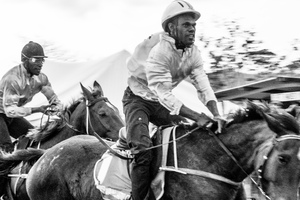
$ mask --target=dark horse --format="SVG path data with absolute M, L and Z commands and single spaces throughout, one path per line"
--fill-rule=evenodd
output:
M 90 91 L 81 85 L 83 96 L 69 106 L 62 115 L 62 118 L 49 123 L 42 131 L 27 135 L 33 141 L 30 146 L 32 148 L 36 148 L 47 149 L 60 142 L 75 135 L 90 134 L 96 133 L 103 138 L 108 138 L 114 141 L 118 140 L 118 133 L 120 128 L 124 126 L 124 122 L 120 116 L 118 110 L 109 102 L 107 98 L 103 96 L 103 91 L 99 83 L 95 81 L 93 85 L 93 89 Z M 9 195 L 16 199 L 29 199 L 26 192 L 25 183 L 24 179 L 18 174 L 27 174 L 33 163 L 29 162 L 22 162 L 22 165 L 18 165 L 18 161 L 8 167 L 7 166 L 8 163 L 0 162 L 0 181 L 1 189 L 7 188 L 11 194 Z M 8 174 L 13 176 L 10 180 L 11 189 L 5 187 L 5 179 L 1 179 L 4 175 L 6 178 Z M 23 138 L 19 138 L 19 143 L 22 144 L 26 141 L 29 141 L 27 137 Z M 0 196 L 5 192 L 1 191 Z M 89 125 L 86 125 L 88 121 Z
M 272 199 L 289 200 L 299 199 L 299 191 L 297 194 L 297 190 L 299 190 L 300 174 L 300 135 L 294 135 L 292 130 L 292 132 L 286 135 L 282 135 L 281 137 L 274 139 L 272 143 L 268 145 L 264 151 L 264 156 L 261 161 L 260 167 L 257 171 L 260 178 L 259 180 L 262 184 L 262 188 L 267 195 Z M 297 105 L 287 109 L 288 112 L 292 114 L 299 123 L 300 121 L 300 107 Z M 284 129 L 277 125 L 272 127 L 272 129 L 277 129 L 276 132 L 284 132 Z M 284 122 L 277 121 L 277 123 L 282 123 Z M 268 119 L 272 121 L 272 118 Z
M 257 169 L 261 170 L 263 188 L 268 189 L 264 197 L 279 200 L 287 200 L 296 199 L 299 176 L 299 158 L 298 158 L 300 143 L 290 139 L 286 140 L 282 137 L 291 137 L 298 138 L 299 126 L 295 118 L 283 111 L 274 109 L 264 104 L 256 104 L 249 102 L 248 106 L 234 114 L 231 121 L 223 131 L 222 134 L 216 135 L 210 130 L 199 129 L 192 129 L 186 126 L 178 126 L 176 130 L 178 169 L 187 173 L 185 174 L 170 171 L 166 171 L 164 199 L 213 200 L 211 199 L 226 200 L 235 199 L 238 191 L 242 187 L 241 182 L 249 175 Z M 75 136 L 56 145 L 46 151 L 28 152 L 28 155 L 40 157 L 31 169 L 26 180 L 28 193 L 31 200 L 74 200 L 103 199 L 98 189 L 96 189 L 93 177 L 93 167 L 107 148 L 94 137 L 90 136 Z M 174 166 L 174 150 L 172 144 L 168 151 L 167 166 Z M 155 159 L 159 160 L 160 148 L 154 148 Z M 153 174 L 158 171 L 157 163 L 153 163 Z M 267 161 L 261 162 L 265 155 L 269 155 Z M 295 181 L 286 180 L 295 175 Z M 272 148 L 272 143 L 277 141 L 276 145 Z

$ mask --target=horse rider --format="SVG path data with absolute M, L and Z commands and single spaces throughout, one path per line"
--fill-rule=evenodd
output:
M 39 112 L 44 113 L 48 108 L 54 111 L 61 111 L 64 107 L 53 90 L 47 76 L 43 73 L 41 71 L 45 58 L 47 58 L 41 45 L 31 41 L 23 47 L 21 54 L 21 64 L 18 65 L 10 69 L 2 78 L 0 82 L 0 149 L 8 152 L 12 152 L 14 148 L 10 136 L 16 138 L 27 133 L 29 129 L 33 128 L 32 124 L 23 117 Z M 50 104 L 37 107 L 25 107 L 25 104 L 31 101 L 34 96 L 40 92 L 45 95 Z
M 132 181 L 132 194 L 133 200 L 142 200 L 147 198 L 151 194 L 150 185 L 150 165 L 152 158 L 152 152 L 146 149 L 153 146 L 149 134 L 149 122 L 159 126 L 177 122 L 183 117 L 194 121 L 201 127 L 205 126 L 212 122 L 217 122 L 219 131 L 222 127 L 224 120 L 220 115 L 217 106 L 217 100 L 209 82 L 208 78 L 203 68 L 203 64 L 200 52 L 194 44 L 195 40 L 196 22 L 200 17 L 200 13 L 194 9 L 190 3 L 182 0 L 177 0 L 170 3 L 163 13 L 161 23 L 164 31 L 153 35 L 146 39 L 136 47 L 134 52 L 127 62 L 127 67 L 130 73 L 128 80 L 128 86 L 125 91 L 122 99 L 127 131 L 127 143 L 131 149 L 135 154 L 131 177 Z M 203 112 L 199 113 L 192 110 L 185 105 L 173 95 L 172 90 L 183 80 L 189 76 L 191 81 L 195 87 L 199 98 L 209 110 L 214 117 L 211 117 Z

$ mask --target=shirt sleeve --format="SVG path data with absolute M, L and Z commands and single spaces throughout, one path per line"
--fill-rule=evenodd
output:
M 63 109 L 63 105 L 56 94 L 55 93 L 46 75 L 44 75 L 43 79 L 44 84 L 42 88 L 41 93 L 43 93 L 47 99 L 49 103 L 55 105 L 52 108 L 52 109 L 60 111 L 64 110 Z
M 10 79 L 9 76 L 4 83 L 3 96 L 3 106 L 6 116 L 11 118 L 24 117 L 31 114 L 31 108 L 20 106 L 22 101 L 24 101 L 25 103 L 26 99 L 23 96 L 19 94 L 19 86 L 16 81 L 15 82 L 13 78 Z
M 167 64 L 168 62 L 169 64 L 168 59 L 163 53 L 164 52 L 157 52 L 154 47 L 154 49 L 150 52 L 150 54 L 147 61 L 146 70 L 146 74 L 148 82 L 148 86 L 153 93 L 158 97 L 158 101 L 166 108 L 170 111 L 170 114 L 174 115 L 178 115 L 181 107 L 182 107 L 183 103 L 174 96 L 172 92 L 173 87 L 172 86 L 172 78 L 170 70 Z
M 201 56 L 199 50 L 196 50 L 195 55 L 194 54 L 195 58 L 193 69 L 190 76 L 192 83 L 196 89 L 197 90 L 198 98 L 206 105 L 208 101 L 212 100 L 217 102 L 217 100 L 213 90 L 210 84 L 208 77 L 203 68 L 203 64 Z

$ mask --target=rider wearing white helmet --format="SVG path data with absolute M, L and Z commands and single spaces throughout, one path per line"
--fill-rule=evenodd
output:
M 185 1 L 173 1 L 165 10 L 163 14 L 161 23 L 164 31 L 169 33 L 171 37 L 173 37 L 176 41 L 182 43 L 179 45 L 188 45 L 191 43 L 184 43 L 186 42 L 180 40 L 180 36 L 177 28 L 173 29 L 174 28 L 170 29 L 169 24 L 170 23 L 174 24 L 178 23 L 176 21 L 180 15 L 185 15 L 192 16 L 194 20 L 195 21 L 196 21 L 200 18 L 201 14 L 192 7 L 192 5 Z
M 147 196 L 150 184 L 150 165 L 152 158 L 152 152 L 146 149 L 153 146 L 149 134 L 149 122 L 158 126 L 177 123 L 186 118 L 194 121 L 200 126 L 205 126 L 211 122 L 218 121 L 220 129 L 222 120 L 219 114 L 217 106 L 217 100 L 211 87 L 207 76 L 204 71 L 200 52 L 194 44 L 195 38 L 196 22 L 200 17 L 200 13 L 196 11 L 190 4 L 182 0 L 178 0 L 171 3 L 166 9 L 162 17 L 162 25 L 164 32 L 154 34 L 145 40 L 137 46 L 133 54 L 126 63 L 130 73 L 128 80 L 128 86 L 125 91 L 123 98 L 123 105 L 126 123 L 127 133 L 127 143 L 135 154 L 133 167 L 131 175 L 132 185 L 132 196 L 134 200 L 144 200 Z M 172 89 L 176 87 L 179 83 L 189 76 L 197 91 L 199 99 L 204 103 L 211 112 L 214 117 L 210 117 L 203 113 L 199 113 L 190 109 L 172 94 Z

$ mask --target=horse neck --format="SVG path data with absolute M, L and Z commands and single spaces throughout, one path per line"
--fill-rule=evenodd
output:
M 218 136 L 222 142 L 232 154 L 238 162 L 238 164 L 230 157 L 213 136 L 210 135 L 208 131 L 200 130 L 189 135 L 189 136 L 182 139 L 177 142 L 178 164 L 182 167 L 206 171 L 217 174 L 238 182 L 242 181 L 249 174 L 254 170 L 255 161 L 257 153 L 263 144 L 271 138 L 274 137 L 274 133 L 271 132 L 262 119 L 261 121 L 255 121 L 237 124 L 235 124 L 230 127 L 223 133 Z M 173 147 L 171 144 L 170 157 L 169 155 L 170 163 L 174 163 L 173 154 Z M 176 133 L 178 138 L 186 132 L 179 129 Z M 239 165 L 240 165 L 243 169 L 242 171 Z
M 232 174 L 237 177 L 238 177 L 240 181 L 253 172 L 257 165 L 257 162 L 262 158 L 266 151 L 268 151 L 271 145 L 273 139 L 275 135 L 268 127 L 264 120 L 256 120 L 234 125 L 227 130 L 227 134 L 223 136 L 225 145 L 227 146 L 238 161 L 240 167 L 236 167 L 232 170 Z M 234 164 L 235 166 L 239 166 L 235 163 Z
M 47 149 L 60 142 L 73 136 L 80 134 L 82 134 L 81 132 L 77 131 L 73 128 L 67 125 L 65 125 L 60 129 L 53 130 L 56 132 L 50 133 L 54 136 L 49 139 L 44 140 L 41 144 L 37 144 L 35 145 L 40 145 L 40 148 L 45 149 Z
M 85 126 L 86 113 L 85 102 L 81 102 L 71 114 L 70 117 L 70 125 L 74 127 L 74 129 L 75 129 L 81 132 L 85 132 L 85 130 L 86 124 Z

